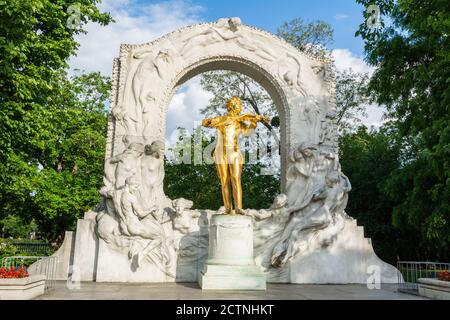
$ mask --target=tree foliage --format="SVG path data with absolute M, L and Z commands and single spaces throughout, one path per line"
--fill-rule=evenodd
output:
M 378 103 L 386 105 L 394 128 L 402 138 L 403 152 L 403 160 L 402 167 L 394 171 L 386 186 L 387 193 L 398 202 L 394 209 L 393 217 L 395 225 L 402 229 L 420 234 L 423 239 L 421 245 L 427 248 L 428 254 L 442 259 L 448 257 L 450 240 L 450 128 L 450 92 L 449 88 L 450 70 L 450 37 L 450 10 L 447 1 L 404 0 L 394 1 L 381 0 L 377 1 L 358 0 L 362 5 L 377 4 L 384 18 L 379 28 L 371 28 L 366 23 L 362 23 L 357 33 L 365 42 L 366 60 L 377 68 L 370 81 L 369 88 Z
M 338 72 L 336 76 L 336 98 L 337 112 L 336 121 L 339 133 L 351 132 L 361 124 L 361 117 L 367 117 L 366 107 L 369 102 L 369 95 L 367 91 L 367 85 L 369 77 L 367 73 L 358 73 L 351 70 L 347 70 L 342 72 Z
M 10 0 L 0 2 L 0 108 L 0 217 L 17 214 L 29 220 L 34 218 L 39 225 L 50 234 L 70 227 L 80 212 L 93 204 L 93 189 L 98 183 L 98 169 L 101 165 L 101 152 L 104 148 L 105 116 L 104 104 L 109 81 L 96 74 L 68 79 L 66 73 L 68 57 L 75 54 L 78 44 L 73 37 L 83 31 L 82 26 L 90 21 L 105 24 L 111 21 L 110 15 L 100 12 L 96 6 L 97 0 L 64 1 L 60 0 Z M 80 11 L 78 24 L 69 24 L 73 12 L 67 9 L 74 4 Z
M 33 232 L 37 231 L 38 227 L 35 221 L 31 220 L 29 223 L 25 223 L 23 218 L 18 215 L 8 215 L 0 221 L 0 225 L 2 225 L 1 230 L 2 237 L 12 237 L 17 239 L 26 238 Z
M 392 224 L 392 208 L 398 203 L 385 194 L 384 189 L 385 184 L 389 181 L 391 172 L 400 168 L 400 147 L 392 139 L 392 132 L 384 129 L 378 130 L 368 130 L 363 126 L 354 132 L 348 132 L 342 135 L 339 142 L 340 150 L 340 161 L 343 171 L 350 179 L 352 186 L 346 211 L 351 216 L 357 219 L 359 224 L 364 225 L 365 236 L 371 238 L 375 251 L 383 260 L 395 264 L 398 258 L 407 260 L 415 257 L 416 248 L 410 245 L 411 241 L 417 241 L 418 238 L 401 231 Z
M 276 35 L 285 40 L 300 50 L 313 57 L 322 58 L 329 57 L 329 53 L 326 49 L 329 45 L 333 43 L 333 29 L 330 24 L 320 20 L 310 22 L 306 22 L 300 18 L 295 18 L 295 19 L 285 22 L 282 26 L 277 29 Z

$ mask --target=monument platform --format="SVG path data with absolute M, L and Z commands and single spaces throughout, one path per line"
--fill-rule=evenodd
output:
M 397 285 L 391 284 L 382 284 L 380 289 L 369 290 L 366 285 L 358 284 L 336 285 L 285 284 L 267 284 L 267 291 L 229 290 L 225 291 L 215 290 L 201 290 L 197 283 L 112 283 L 82 282 L 79 290 L 69 290 L 66 285 L 66 281 L 56 281 L 54 289 L 47 292 L 35 300 L 149 300 L 216 300 L 220 299 L 231 300 L 243 299 L 248 300 L 428 300 L 422 297 L 397 292 Z
M 266 290 L 266 279 L 259 266 L 256 265 L 253 253 L 253 235 L 252 218 L 248 216 L 236 215 L 215 215 L 211 218 L 209 238 L 209 252 L 208 257 L 198 278 L 200 286 L 203 290 Z

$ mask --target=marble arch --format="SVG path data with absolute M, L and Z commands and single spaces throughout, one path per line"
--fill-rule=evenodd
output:
M 226 18 L 214 22 L 195 25 L 178 30 L 149 43 L 138 45 L 122 44 L 119 58 L 114 59 L 105 165 L 104 185 L 100 191 L 102 200 L 98 207 L 85 214 L 85 218 L 78 221 L 73 256 L 73 263 L 80 271 L 79 277 L 82 281 L 117 282 L 151 282 L 196 281 L 201 267 L 208 253 L 209 222 L 216 211 L 191 209 L 192 201 L 185 199 L 170 199 L 163 193 L 164 161 L 162 154 L 168 104 L 177 87 L 193 76 L 208 70 L 225 69 L 241 72 L 253 78 L 265 88 L 275 102 L 281 119 L 282 183 L 283 194 L 278 195 L 270 208 L 259 210 L 247 209 L 246 214 L 253 216 L 254 259 L 270 282 L 305 283 L 367 283 L 369 269 L 376 273 L 373 281 L 398 282 L 398 271 L 378 258 L 373 250 L 370 240 L 364 237 L 364 231 L 345 211 L 351 185 L 347 177 L 341 172 L 337 149 L 335 83 L 332 62 L 309 57 L 286 42 L 267 32 L 242 24 L 239 18 Z
M 120 57 L 114 61 L 112 103 L 112 114 L 118 116 L 110 117 L 110 126 L 108 156 L 122 152 L 125 147 L 119 137 L 127 135 L 139 137 L 142 141 L 164 140 L 166 108 L 176 87 L 196 75 L 209 70 L 226 69 L 241 72 L 251 77 L 262 85 L 272 98 L 278 110 L 281 122 L 282 160 L 282 189 L 285 189 L 285 175 L 287 164 L 286 154 L 291 146 L 307 142 L 313 142 L 329 149 L 336 149 L 336 127 L 334 121 L 335 104 L 334 95 L 334 76 L 331 62 L 318 60 L 307 56 L 286 42 L 264 31 L 241 24 L 239 19 L 221 19 L 214 23 L 207 23 L 183 28 L 154 41 L 143 45 L 121 45 Z M 320 136 L 320 126 L 327 129 L 324 135 Z M 305 110 L 311 111 L 305 115 Z

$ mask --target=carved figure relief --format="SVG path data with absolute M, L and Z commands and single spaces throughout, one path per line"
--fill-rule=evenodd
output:
M 166 79 L 171 63 L 173 63 L 173 52 L 169 49 L 165 49 L 154 52 L 151 50 L 140 50 L 131 57 L 139 63 L 134 74 L 131 79 L 131 90 L 125 94 L 122 102 L 113 108 L 112 112 L 118 122 L 121 123 L 129 135 L 140 135 L 144 133 L 148 126 L 149 114 L 156 106 L 156 97 L 161 87 L 161 82 Z
M 286 186 L 288 199 L 291 199 L 291 205 L 301 205 L 310 201 L 314 193 L 315 188 L 313 174 L 316 169 L 314 160 L 317 149 L 314 145 L 304 143 L 291 152 L 289 160 L 290 160 L 290 165 L 287 171 L 287 182 Z
M 276 55 L 270 49 L 257 39 L 251 39 L 247 37 L 242 33 L 241 28 L 242 21 L 238 18 L 231 18 L 229 19 L 219 19 L 215 25 L 210 27 L 206 30 L 192 36 L 186 39 L 180 51 L 183 56 L 187 57 L 191 56 L 192 52 L 207 46 L 224 41 L 235 41 L 240 47 L 253 53 L 265 60 L 270 61 L 275 60 Z
M 348 178 L 341 172 L 335 155 L 331 153 L 324 153 L 310 152 L 316 148 L 302 146 L 296 151 L 300 151 L 301 156 L 293 156 L 299 163 L 291 167 L 295 172 L 302 173 L 302 178 L 307 180 L 302 184 L 306 187 L 304 191 L 298 188 L 294 184 L 288 185 L 288 191 L 301 195 L 296 202 L 296 207 L 272 251 L 271 258 L 271 265 L 278 268 L 283 266 L 295 256 L 312 248 L 328 246 L 340 230 L 337 226 L 343 218 L 348 218 L 344 211 L 347 199 L 347 194 L 351 188 Z M 330 227 L 333 232 L 326 231 Z
M 278 70 L 279 76 L 283 79 L 285 83 L 298 93 L 300 96 L 305 97 L 306 95 L 305 89 L 301 79 L 302 65 L 299 58 L 289 52 L 286 52 L 286 58 L 280 61 Z

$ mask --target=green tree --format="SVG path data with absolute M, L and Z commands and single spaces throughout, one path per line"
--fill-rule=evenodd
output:
M 35 221 L 31 220 L 29 223 L 25 222 L 23 218 L 19 216 L 15 215 L 8 215 L 0 221 L 0 231 L 3 237 L 23 238 L 27 238 L 31 232 L 36 231 L 38 227 Z
M 336 121 L 339 133 L 343 134 L 347 132 L 352 131 L 360 125 L 362 116 L 367 117 L 366 106 L 370 102 L 367 87 L 369 77 L 367 73 L 358 73 L 351 70 L 347 70 L 342 72 L 337 72 L 336 79 L 336 96 L 337 114 Z
M 417 249 L 410 245 L 419 239 L 416 235 L 403 232 L 392 224 L 392 209 L 398 202 L 385 194 L 384 188 L 393 171 L 397 170 L 401 166 L 400 157 L 401 147 L 392 139 L 394 134 L 385 128 L 368 130 L 363 126 L 354 132 L 349 132 L 341 136 L 339 141 L 340 151 L 340 161 L 343 171 L 350 179 L 352 186 L 346 211 L 351 216 L 357 219 L 359 224 L 364 225 L 365 236 L 371 238 L 376 253 L 384 260 L 394 265 L 398 259 L 408 259 L 415 258 Z
M 300 18 L 296 18 L 287 22 L 277 29 L 276 35 L 290 43 L 295 47 L 309 55 L 319 58 L 329 58 L 329 52 L 326 48 L 333 43 L 333 34 L 334 32 L 331 26 L 326 22 L 319 20 L 311 22 L 306 22 Z
M 96 145 L 92 148 L 103 147 L 97 136 L 99 123 L 105 123 L 105 113 L 101 111 L 102 120 L 98 120 L 99 109 L 89 110 L 87 101 L 92 98 L 87 90 L 90 86 L 101 92 L 108 85 L 100 86 L 82 85 L 76 81 L 88 80 L 81 77 L 72 81 L 67 79 L 66 71 L 68 58 L 75 53 L 78 45 L 73 36 L 83 32 L 82 26 L 91 21 L 104 25 L 111 21 L 110 15 L 100 12 L 96 6 L 99 0 L 28 0 L 0 1 L 0 95 L 0 217 L 15 214 L 25 217 L 34 217 L 39 225 L 48 231 L 53 233 L 69 226 L 86 200 L 79 202 L 80 196 L 92 202 L 92 188 L 78 188 L 75 194 L 69 186 L 74 184 L 76 179 L 86 185 L 97 178 L 86 173 L 83 179 L 76 178 L 84 171 L 82 160 L 74 161 L 79 148 L 84 148 L 87 153 L 92 152 L 85 144 L 94 138 Z M 86 100 L 78 101 L 79 97 L 69 90 L 78 88 L 81 94 L 87 96 Z M 61 217 L 62 223 L 56 226 L 61 221 L 48 219 L 53 217 Z M 95 160 L 101 160 L 97 154 Z M 46 191 L 49 196 L 42 196 Z
M 395 225 L 404 230 L 420 234 L 422 241 L 414 245 L 425 248 L 426 258 L 445 260 L 449 258 L 450 226 L 450 130 L 448 125 L 450 121 L 450 92 L 449 88 L 450 70 L 450 22 L 450 10 L 447 1 L 404 0 L 394 1 L 381 0 L 377 1 L 357 0 L 365 6 L 372 4 L 378 5 L 382 14 L 381 27 L 373 27 L 365 22 L 361 24 L 357 34 L 365 40 L 366 60 L 377 68 L 370 81 L 369 88 L 377 102 L 386 106 L 394 128 L 402 138 L 402 167 L 394 171 L 386 186 L 386 192 L 399 203 L 394 207 L 393 220 Z M 370 13 L 365 13 L 365 18 L 370 19 Z
M 107 117 L 107 111 L 105 107 L 108 99 L 110 80 L 98 73 L 91 73 L 73 77 L 70 81 L 66 82 L 64 89 L 59 97 L 60 101 L 58 110 L 53 110 L 52 118 L 54 122 L 51 139 L 45 142 L 44 156 L 39 158 L 39 168 L 31 181 L 31 193 L 29 198 L 32 216 L 36 218 L 43 232 L 54 234 L 60 233 L 67 229 L 73 228 L 77 219 L 82 217 L 83 213 L 95 206 L 99 200 L 98 191 L 102 184 L 102 177 L 106 137 Z

